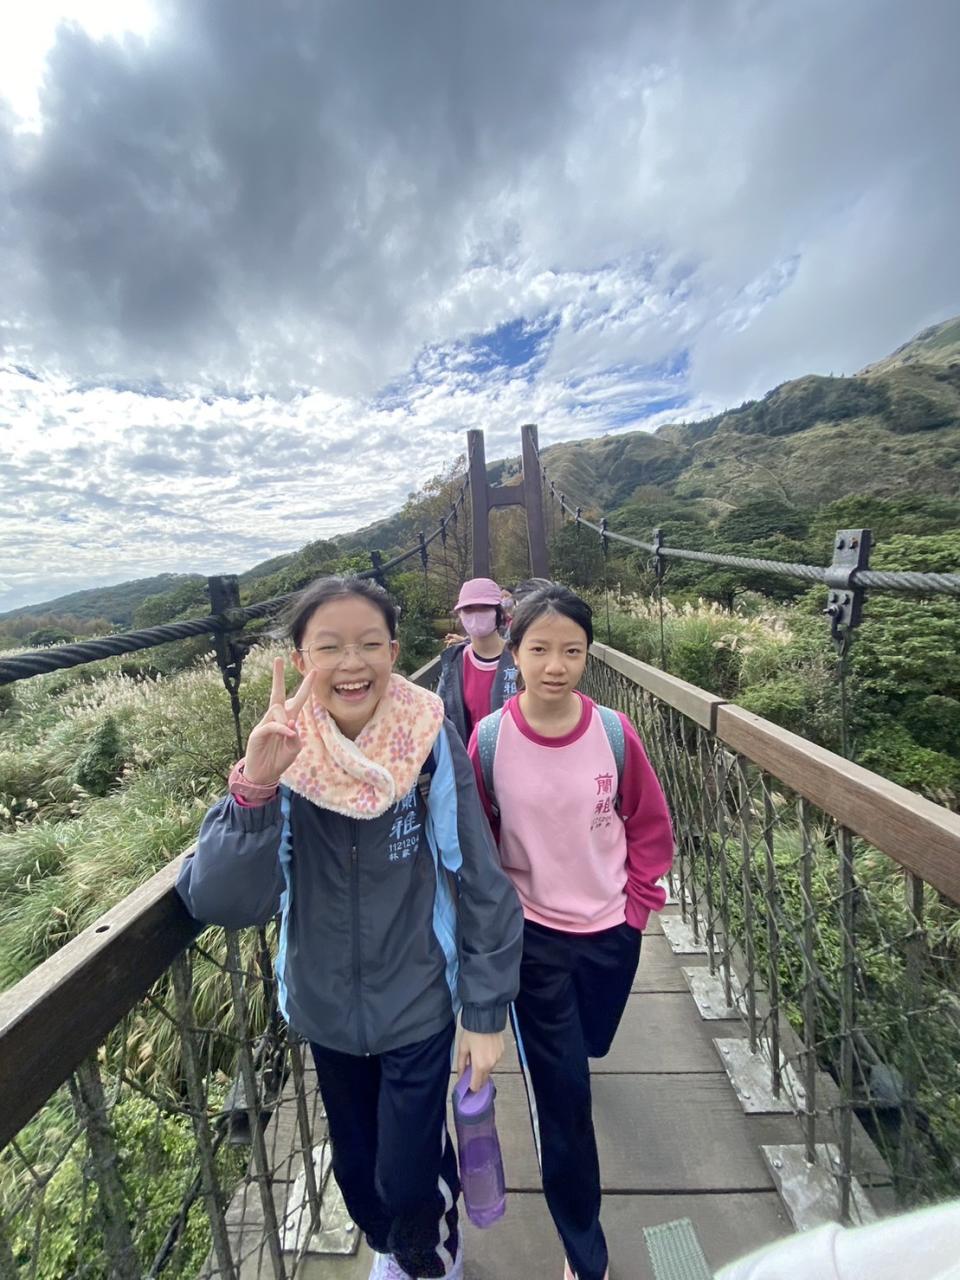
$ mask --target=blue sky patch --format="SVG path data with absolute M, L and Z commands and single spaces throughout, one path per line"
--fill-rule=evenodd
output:
M 504 323 L 492 330 L 473 338 L 466 346 L 473 358 L 472 371 L 482 373 L 497 369 L 518 369 L 544 358 L 551 339 L 559 324 L 559 316 L 553 315 L 529 321 L 521 317 Z

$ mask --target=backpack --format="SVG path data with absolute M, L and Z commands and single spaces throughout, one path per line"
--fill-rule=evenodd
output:
M 498 814 L 493 782 L 493 767 L 503 709 L 485 716 L 477 725 L 477 744 L 482 780 L 494 814 Z M 613 753 L 617 775 L 616 797 L 619 808 L 619 783 L 622 776 L 625 756 L 625 737 L 623 724 L 618 714 L 612 709 L 598 704 L 594 704 L 600 716 L 607 739 Z
M 432 781 L 436 773 L 437 765 L 436 749 L 434 746 L 425 762 L 415 785 L 423 808 L 423 821 L 425 822 L 429 807 L 429 798 Z M 455 903 L 459 903 L 460 889 L 460 873 L 451 871 L 445 868 L 441 859 L 438 863 L 438 868 L 445 876 Z

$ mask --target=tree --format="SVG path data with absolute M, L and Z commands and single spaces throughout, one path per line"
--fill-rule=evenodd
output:
M 427 537 L 437 530 L 440 520 L 447 516 L 459 495 L 466 468 L 466 455 L 460 455 L 442 472 L 428 479 L 418 491 L 410 495 L 400 514 L 400 520 L 412 542 L 421 529 Z M 447 520 L 445 540 L 438 537 L 429 548 L 429 575 L 446 587 L 454 582 L 458 584 L 471 576 L 472 553 L 469 512 L 468 508 L 459 510 L 456 521 Z M 395 546 L 392 550 L 396 552 L 406 547 Z
M 133 616 L 134 629 L 143 629 L 164 624 L 173 620 L 205 615 L 210 612 L 210 601 L 205 582 L 198 579 L 190 579 L 168 592 L 147 597 L 136 609 Z
M 316 540 L 305 545 L 286 565 L 272 573 L 248 582 L 241 592 L 241 600 L 245 605 L 296 592 L 317 578 L 330 573 L 350 571 L 356 567 L 370 569 L 369 554 L 355 553 L 346 557 L 334 541 Z M 340 568 L 344 564 L 350 564 L 350 570 Z
M 857 686 L 853 707 L 855 727 L 864 745 L 859 759 L 895 780 L 943 799 L 945 790 L 960 788 L 960 606 L 956 600 L 942 596 L 919 599 L 876 594 L 867 598 L 863 621 L 855 636 L 850 665 Z M 870 567 L 937 572 L 954 572 L 960 563 L 960 530 L 933 535 L 892 537 L 878 549 Z
M 603 584 L 604 570 L 603 556 L 599 538 L 596 533 L 584 527 L 577 528 L 574 524 L 566 524 L 558 529 L 549 546 L 551 577 L 576 590 L 592 590 Z
M 806 537 L 809 525 L 809 517 L 797 507 L 782 500 L 773 498 L 763 498 L 746 503 L 730 511 L 719 520 L 716 526 L 717 538 L 730 545 L 731 551 L 735 548 L 745 548 L 755 543 L 781 537 L 800 540 Z
M 75 637 L 73 631 L 54 625 L 48 625 L 31 632 L 27 637 L 27 642 L 32 648 L 37 648 L 71 642 Z
M 876 555 L 880 545 L 900 534 L 919 535 L 943 533 L 960 526 L 960 499 L 938 496 L 907 493 L 895 498 L 884 498 L 869 494 L 853 494 L 837 500 L 820 509 L 811 519 L 808 538 L 816 560 L 821 563 L 831 558 L 834 537 L 838 528 L 871 528 Z

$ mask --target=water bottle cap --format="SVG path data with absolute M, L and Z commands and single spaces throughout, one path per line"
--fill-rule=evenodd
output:
M 455 1106 L 460 1115 L 468 1119 L 473 1119 L 488 1109 L 495 1096 L 495 1087 L 489 1076 L 483 1087 L 477 1092 L 470 1091 L 471 1069 L 469 1065 L 454 1087 L 454 1100 Z

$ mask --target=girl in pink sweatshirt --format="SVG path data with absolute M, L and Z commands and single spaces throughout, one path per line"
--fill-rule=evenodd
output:
M 524 600 L 513 615 L 510 642 L 523 690 L 474 728 L 469 747 L 481 796 L 498 838 L 502 865 L 518 891 L 525 918 L 520 990 L 511 1015 L 525 1081 L 546 1199 L 566 1251 L 566 1280 L 606 1280 L 609 1260 L 600 1220 L 600 1174 L 592 1118 L 588 1058 L 607 1054 L 625 1009 L 638 964 L 642 932 L 651 910 L 661 909 L 666 895 L 658 883 L 673 862 L 673 836 L 665 796 L 629 719 L 597 705 L 577 690 L 593 637 L 591 606 L 566 588 L 552 584 Z

